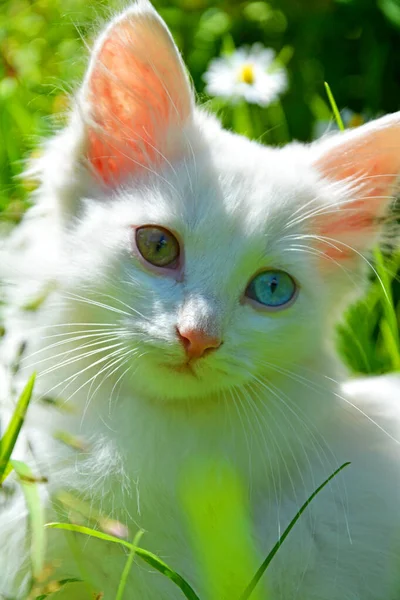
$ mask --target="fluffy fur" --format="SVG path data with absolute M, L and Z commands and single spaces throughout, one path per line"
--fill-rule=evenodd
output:
M 274 600 L 395 600 L 400 594 L 400 440 L 399 376 L 349 382 L 331 344 L 334 323 L 350 300 L 363 289 L 367 252 L 383 233 L 400 167 L 399 143 L 400 113 L 308 146 L 293 144 L 281 149 L 267 148 L 223 130 L 217 121 L 196 106 L 181 59 L 165 26 L 147 0 L 140 0 L 108 26 L 94 47 L 86 78 L 77 96 L 68 127 L 49 141 L 30 172 L 40 181 L 36 202 L 21 225 L 2 243 L 0 269 L 4 285 L 6 334 L 0 350 L 2 427 L 8 420 L 17 392 L 34 368 L 39 372 L 35 394 L 16 454 L 49 483 L 39 485 L 48 520 L 59 519 L 60 504 L 53 501 L 63 489 L 88 502 L 94 514 L 116 519 L 133 534 L 141 526 L 146 532 L 143 543 L 189 579 L 201 598 L 235 599 L 243 589 L 232 589 L 232 573 L 222 574 L 215 590 L 208 590 L 180 496 L 189 469 L 196 478 L 193 460 L 233 469 L 243 489 L 249 527 L 257 556 L 254 571 L 303 502 L 342 462 L 352 462 L 311 504 L 277 554 L 265 579 Z M 0 594 L 24 599 L 30 578 L 29 530 L 24 502 L 10 476 L 10 495 L 3 494 L 0 512 Z M 156 224 L 174 232 L 184 252 L 180 273 L 156 273 L 140 260 L 134 246 L 132 226 Z M 256 273 L 271 266 L 289 272 L 299 285 L 298 299 L 287 309 L 273 313 L 249 302 L 243 294 Z M 126 558 L 120 548 L 78 537 L 84 571 L 108 599 L 114 597 Z M 125 597 L 140 600 L 170 600 L 180 597 L 178 589 L 165 578 L 139 566 L 133 568 Z M 175 329 L 184 325 L 220 336 L 222 346 L 184 370 L 185 354 Z M 48 536 L 48 560 L 57 578 L 81 575 L 67 536 L 54 530 Z M 27 343 L 17 379 L 10 374 L 22 341 Z M 210 489 L 210 521 L 218 521 L 218 500 Z M 46 292 L 46 299 L 35 312 L 24 308 Z M 72 448 L 60 431 L 79 441 Z M 43 400 L 56 397 L 57 407 Z

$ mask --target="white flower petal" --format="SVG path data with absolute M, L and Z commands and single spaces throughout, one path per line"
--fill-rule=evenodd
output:
M 229 56 L 216 58 L 211 62 L 207 71 L 203 76 L 206 83 L 206 90 L 209 95 L 229 98 L 233 101 L 243 98 L 248 102 L 266 106 L 275 100 L 287 87 L 287 80 L 286 71 L 281 67 L 274 66 L 275 52 L 271 49 L 265 48 L 260 44 L 254 44 L 251 48 L 241 47 Z M 254 81 L 250 82 L 243 80 L 243 71 L 251 67 Z

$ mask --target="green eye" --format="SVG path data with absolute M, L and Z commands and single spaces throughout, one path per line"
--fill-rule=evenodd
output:
M 167 230 L 161 227 L 151 226 L 145 226 L 136 229 L 136 244 L 139 251 L 143 258 L 149 263 L 158 267 L 166 267 L 172 269 L 176 268 L 180 252 L 179 243 L 173 234 Z
M 284 271 L 276 270 L 267 270 L 256 275 L 250 283 L 246 291 L 246 296 L 256 301 L 264 306 L 277 309 L 285 308 L 295 298 L 297 290 L 296 284 L 290 275 Z

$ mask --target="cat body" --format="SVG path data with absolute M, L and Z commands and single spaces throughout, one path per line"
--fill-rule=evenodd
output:
M 331 343 L 334 324 L 349 301 L 364 288 L 366 253 L 378 239 L 395 192 L 400 160 L 395 143 L 399 136 L 400 115 L 391 115 L 355 131 L 340 134 L 308 146 L 297 144 L 272 150 L 223 130 L 215 119 L 197 108 L 180 58 L 164 24 L 147 1 L 141 0 L 112 22 L 98 40 L 68 126 L 50 141 L 30 172 L 40 180 L 35 205 L 1 248 L 1 279 L 6 283 L 5 334 L 0 351 L 2 421 L 9 419 L 17 393 L 33 369 L 38 373 L 35 392 L 15 455 L 48 483 L 38 484 L 48 521 L 76 517 L 73 497 L 90 508 L 78 518 L 89 526 L 110 522 L 132 538 L 139 528 L 146 530 L 141 545 L 155 553 L 191 583 L 201 599 L 238 599 L 249 581 L 238 574 L 233 561 L 236 550 L 225 527 L 218 540 L 232 564 L 221 556 L 221 577 L 211 582 L 187 509 L 198 498 L 198 508 L 205 511 L 211 532 L 221 530 L 221 490 L 232 472 L 242 492 L 243 523 L 255 552 L 252 575 L 305 501 L 341 465 L 350 462 L 312 501 L 277 553 L 257 591 L 258 597 L 307 600 L 396 600 L 399 590 L 400 410 L 398 406 L 399 376 L 348 381 Z M 56 578 L 75 577 L 89 580 L 107 599 L 115 596 L 127 556 L 119 546 L 57 530 L 48 530 L 48 557 Z M 0 595 L 25 598 L 29 578 L 29 515 L 17 486 L 0 508 Z M 141 563 L 132 569 L 124 598 L 168 600 L 181 597 L 177 586 Z M 277 305 L 259 302 L 259 275 L 272 273 L 268 294 L 286 284 L 293 292 Z M 145 258 L 151 252 L 176 251 L 172 261 L 157 264 Z M 17 379 L 10 374 L 25 342 Z M 155 247 L 150 236 L 161 234 Z
M 110 436 L 105 428 L 97 445 L 79 461 L 71 460 L 73 451 L 66 451 L 49 436 L 47 440 L 30 435 L 30 440 L 37 452 L 46 457 L 57 456 L 57 466 L 51 470 L 51 460 L 44 460 L 40 473 L 49 474 L 51 489 L 83 490 L 93 507 L 127 525 L 132 533 L 142 526 L 146 532 L 146 547 L 156 553 L 190 581 L 200 597 L 208 597 L 210 589 L 202 576 L 201 562 L 194 553 L 178 489 L 185 483 L 185 473 L 180 473 L 178 467 L 194 456 L 204 456 L 216 462 L 228 461 L 251 491 L 248 496 L 248 520 L 261 560 L 271 549 L 300 506 L 337 465 L 351 458 L 352 464 L 315 499 L 289 536 L 271 564 L 266 581 L 271 594 L 280 597 L 337 599 L 340 595 L 357 598 L 397 598 L 396 563 L 398 534 L 392 524 L 398 510 L 399 486 L 397 478 L 398 456 L 388 444 L 383 444 L 374 424 L 367 428 L 370 440 L 375 440 L 370 454 L 365 450 L 365 417 L 356 418 L 344 408 L 345 415 L 332 415 L 326 433 L 295 423 L 309 435 L 297 435 L 294 444 L 274 430 L 270 436 L 280 446 L 277 457 L 271 456 L 271 442 L 264 456 L 249 467 L 249 452 L 241 431 L 230 430 L 227 435 L 226 413 L 217 418 L 215 412 L 182 436 L 181 429 L 187 424 L 180 418 L 170 418 L 169 428 L 150 410 L 140 423 L 147 435 L 137 438 L 132 450 L 143 460 L 124 460 L 118 453 L 117 436 Z M 108 597 L 114 596 L 126 558 L 120 548 L 101 541 L 82 539 L 80 560 L 96 585 Z M 131 597 L 173 599 L 181 594 L 170 582 L 139 564 L 132 572 L 126 596 Z M 21 549 L 20 533 L 25 530 L 22 519 L 27 518 L 24 505 L 15 503 L 4 515 L 2 527 L 7 543 L 2 548 L 2 563 L 20 568 Z M 63 557 L 59 577 L 80 577 L 82 566 L 78 569 L 62 531 L 51 531 L 48 543 L 48 558 L 51 565 L 56 556 Z M 378 420 L 378 408 L 368 411 L 391 433 L 398 435 L 398 426 L 393 426 L 393 417 L 397 415 L 396 398 L 392 398 L 391 412 Z M 243 589 L 233 588 L 228 573 L 221 580 L 221 589 L 212 589 L 221 598 L 236 597 Z M 377 393 L 398 383 L 390 380 L 386 381 L 368 381 L 368 390 Z M 269 473 L 270 463 L 274 459 L 286 462 L 284 472 L 274 476 Z M 267 445 L 261 433 L 249 442 L 251 450 Z M 58 514 L 49 507 L 50 498 L 46 496 L 48 520 L 59 520 Z M 254 431 L 259 429 L 259 423 L 250 417 Z M 336 435 L 339 430 L 342 436 L 340 445 Z M 87 598 L 87 590 L 81 590 L 82 598 Z M 215 435 L 210 435 L 212 419 Z M 10 598 L 12 589 L 4 588 Z M 16 527 L 21 527 L 21 532 L 16 536 Z M 150 455 L 154 463 L 145 459 Z M 121 426 L 120 435 L 126 433 Z

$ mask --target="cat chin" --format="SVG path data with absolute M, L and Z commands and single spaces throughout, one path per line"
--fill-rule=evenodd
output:
M 192 365 L 184 363 L 155 363 L 147 361 L 139 366 L 131 380 L 132 390 L 136 396 L 140 391 L 140 397 L 149 400 L 153 404 L 186 408 L 196 408 L 207 405 L 218 404 L 225 401 L 231 399 L 231 390 L 236 387 L 240 387 L 248 381 L 239 373 L 233 374 L 214 368 L 210 365 Z

